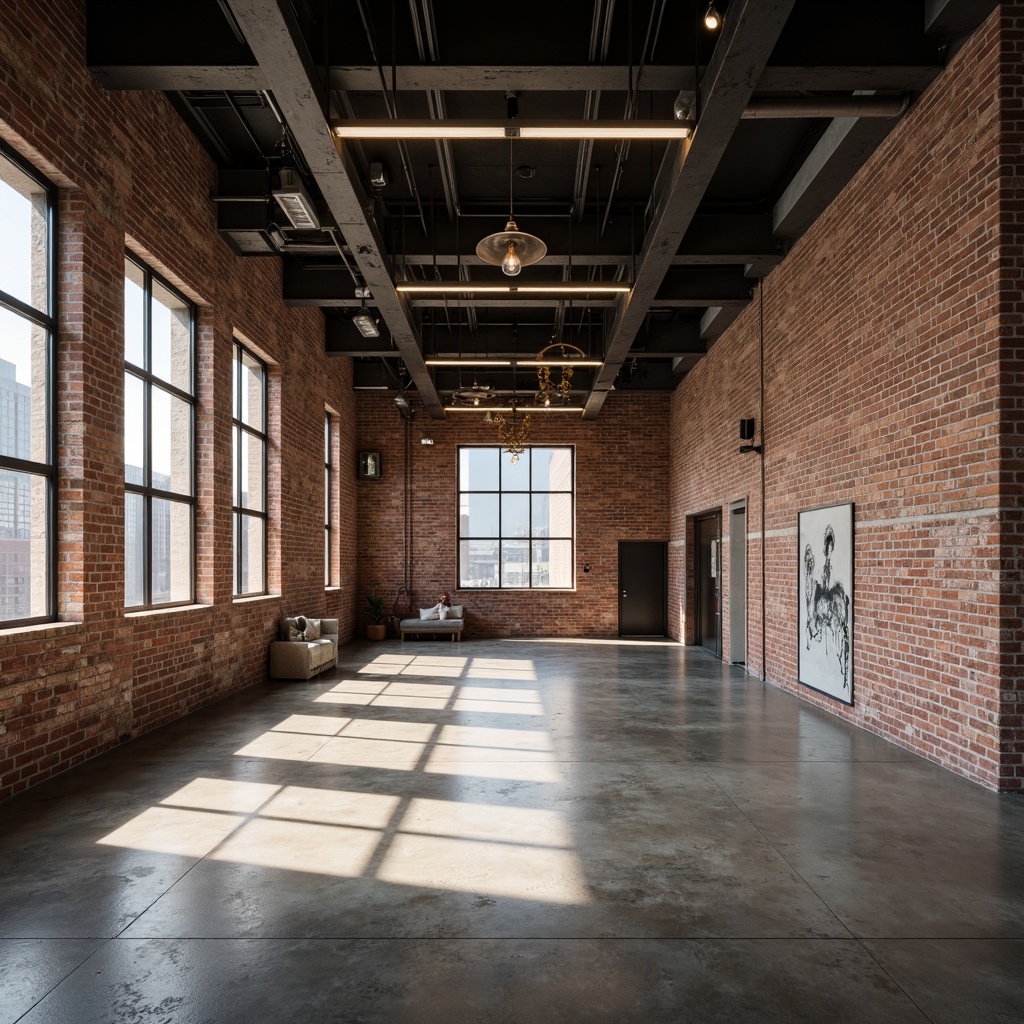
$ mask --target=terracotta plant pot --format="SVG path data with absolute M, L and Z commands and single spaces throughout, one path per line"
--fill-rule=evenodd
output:
M 370 640 L 384 640 L 386 633 L 386 625 L 382 624 L 375 625 L 371 624 L 367 626 L 367 638 Z

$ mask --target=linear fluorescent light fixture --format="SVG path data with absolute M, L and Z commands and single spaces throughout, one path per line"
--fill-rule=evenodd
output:
M 627 283 L 588 283 L 534 284 L 530 285 L 476 284 L 469 282 L 442 282 L 440 283 L 399 283 L 395 286 L 398 293 L 409 294 L 569 294 L 621 294 L 629 292 L 632 286 Z
M 364 338 L 378 338 L 380 334 L 376 321 L 368 309 L 364 307 L 352 317 L 352 322 L 356 327 Z
M 319 230 L 320 224 L 312 201 L 306 192 L 297 171 L 284 167 L 280 173 L 280 187 L 272 191 L 273 196 L 294 228 L 301 230 Z
M 482 405 L 478 407 L 464 406 L 444 406 L 444 412 L 473 413 L 494 413 L 510 414 L 517 412 L 521 414 L 546 413 L 581 413 L 585 410 L 579 406 L 545 406 L 523 405 L 498 407 Z
M 447 359 L 439 357 L 422 360 L 425 366 L 432 367 L 514 367 L 526 369 L 541 367 L 604 367 L 603 362 L 599 359 Z
M 507 138 L 573 140 L 667 140 L 688 138 L 692 131 L 692 123 L 676 120 L 635 121 L 631 120 L 575 121 L 546 120 L 480 121 L 437 119 L 433 120 L 392 119 L 388 120 L 333 120 L 330 128 L 337 137 L 345 139 L 453 139 L 503 139 Z

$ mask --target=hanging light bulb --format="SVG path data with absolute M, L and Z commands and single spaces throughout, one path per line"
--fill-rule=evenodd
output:
M 722 19 L 715 5 L 714 0 L 711 1 L 703 18 L 705 27 L 710 31 L 715 31 L 720 27 Z
M 541 239 L 531 234 L 519 231 L 513 216 L 512 167 L 512 140 L 510 137 L 509 162 L 509 216 L 504 231 L 488 235 L 476 245 L 476 254 L 483 262 L 500 267 L 506 276 L 515 276 L 519 274 L 523 266 L 529 266 L 539 261 L 546 255 L 547 246 Z
M 501 264 L 502 271 L 507 276 L 515 276 L 519 274 L 522 268 L 522 263 L 516 253 L 516 244 L 515 240 L 509 240 L 507 250 Z

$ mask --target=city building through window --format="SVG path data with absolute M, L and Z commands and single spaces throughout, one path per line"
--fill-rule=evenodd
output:
M 0 624 L 7 626 L 44 621 L 55 618 L 55 558 L 56 540 L 54 444 L 54 268 L 53 219 L 54 189 L 4 147 L 0 149 L 0 336 Z
M 267 477 L 266 399 L 267 395 L 267 372 L 265 364 L 237 341 L 234 346 L 233 427 L 234 484 L 233 489 L 234 553 L 234 591 L 237 596 L 266 593 Z
M 125 259 L 125 388 L 124 455 L 125 477 L 125 608 L 188 603 L 194 601 L 194 524 L 195 512 L 194 403 L 195 307 L 149 269 L 130 256 Z

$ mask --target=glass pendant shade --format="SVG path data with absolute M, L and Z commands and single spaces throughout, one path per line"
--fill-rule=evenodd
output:
M 510 218 L 504 230 L 483 238 L 476 246 L 476 254 L 483 262 L 500 267 L 507 276 L 516 276 L 523 267 L 538 263 L 546 254 L 548 246 L 539 238 L 531 234 L 519 231 L 515 221 Z

